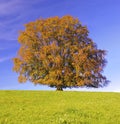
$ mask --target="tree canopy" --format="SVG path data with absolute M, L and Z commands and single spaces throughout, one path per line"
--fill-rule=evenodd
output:
M 45 19 L 42 18 L 37 20 L 33 22 L 29 22 L 29 23 L 25 25 L 25 29 L 24 31 L 20 31 L 20 36 L 19 34 L 18 40 L 20 44 L 21 45 L 17 55 L 14 59 L 13 57 L 14 65 L 13 70 L 19 74 L 18 78 L 19 82 L 25 82 L 28 80 L 34 83 L 35 84 L 40 84 L 47 85 L 51 87 L 56 87 L 58 91 L 64 89 L 62 88 L 80 87 L 84 86 L 89 87 L 96 87 L 104 86 L 107 82 L 107 81 L 106 77 L 102 74 L 104 66 L 106 65 L 105 54 L 106 56 L 106 51 L 104 50 L 98 49 L 96 44 L 89 38 L 88 33 L 89 33 L 87 27 L 82 25 L 78 19 L 67 15 L 68 16 L 58 17 L 58 16 Z

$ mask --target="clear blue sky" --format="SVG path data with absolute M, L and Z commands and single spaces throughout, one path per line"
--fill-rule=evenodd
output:
M 93 39 L 97 44 L 99 49 L 104 49 L 108 51 L 106 58 L 108 62 L 108 63 L 105 69 L 104 68 L 104 73 L 111 82 L 109 86 L 101 89 L 101 88 L 96 90 L 101 91 L 120 91 L 120 0 L 0 0 L 0 89 L 35 89 L 41 90 L 44 89 L 50 89 L 50 88 L 38 85 L 34 86 L 32 83 L 28 82 L 25 84 L 19 84 L 17 80 L 17 75 L 16 73 L 12 71 L 13 64 L 11 58 L 15 56 L 19 47 L 17 40 L 19 30 L 25 29 L 24 28 L 24 24 L 37 19 L 41 17 L 46 18 L 46 17 L 59 16 L 63 16 L 67 14 L 71 15 L 78 18 L 82 23 L 82 24 L 87 26 L 89 30 L 89 37 Z M 76 90 L 91 90 L 89 89 L 83 89 L 79 89 Z

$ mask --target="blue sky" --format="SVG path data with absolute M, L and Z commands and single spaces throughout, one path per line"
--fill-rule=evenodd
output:
M 19 84 L 17 80 L 17 76 L 19 76 L 14 72 L 12 70 L 13 64 L 11 59 L 15 56 L 19 48 L 19 45 L 17 41 L 17 38 L 19 34 L 19 30 L 23 30 L 24 28 L 24 24 L 29 23 L 27 22 L 33 21 L 41 17 L 45 18 L 49 17 L 58 16 L 71 15 L 78 18 L 82 23 L 82 24 L 87 26 L 90 33 L 89 32 L 89 37 L 93 39 L 96 44 L 97 42 L 98 48 L 108 50 L 106 58 L 108 62 L 107 65 L 104 70 L 104 73 L 106 76 L 111 82 L 108 87 L 97 89 L 88 89 L 80 88 L 76 90 L 103 91 L 119 91 L 120 93 L 120 0 L 0 0 L 0 89 L 11 89 L 18 90 L 16 89 L 31 90 L 29 89 L 38 90 L 52 90 L 46 86 L 42 86 L 40 85 L 34 86 L 32 83 L 28 82 L 24 84 Z M 72 89 L 75 90 L 77 89 Z

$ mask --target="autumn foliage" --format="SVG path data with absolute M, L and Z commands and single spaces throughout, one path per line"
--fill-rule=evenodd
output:
M 106 77 L 102 75 L 102 72 L 104 67 L 106 63 L 106 61 L 104 57 L 107 51 L 98 49 L 96 45 L 88 36 L 88 31 L 86 27 L 81 25 L 80 21 L 78 19 L 71 16 L 64 16 L 61 18 L 56 16 L 56 17 L 49 18 L 45 19 L 39 19 L 34 22 L 31 22 L 25 25 L 25 30 L 20 32 L 20 34 L 18 38 L 18 40 L 21 46 L 18 52 L 18 56 L 13 59 L 14 63 L 14 65 L 13 70 L 19 74 L 18 78 L 19 82 L 25 82 L 28 80 L 34 83 L 35 84 L 40 84 L 47 85 L 51 87 L 56 87 L 58 91 L 64 88 L 79 87 L 83 86 L 92 87 L 97 87 L 104 86 L 107 82 Z

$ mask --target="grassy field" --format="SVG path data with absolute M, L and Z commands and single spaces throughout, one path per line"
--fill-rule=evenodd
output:
M 120 124 L 120 93 L 107 93 L 87 92 L 66 92 L 46 91 L 0 91 L 0 124 Z

